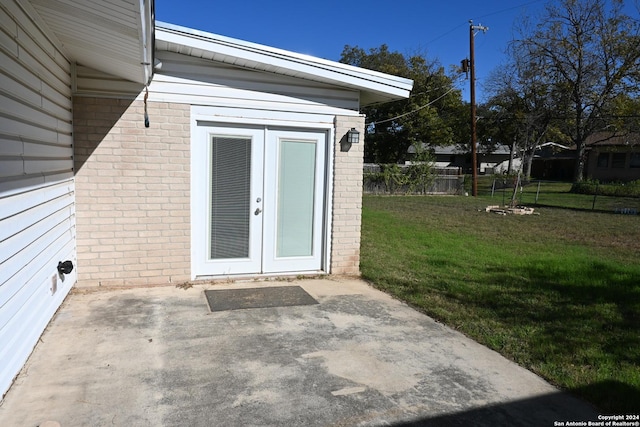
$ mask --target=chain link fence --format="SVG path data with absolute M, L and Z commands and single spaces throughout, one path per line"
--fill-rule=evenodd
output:
M 625 183 L 605 184 L 592 181 L 575 184 L 568 182 L 539 180 L 523 181 L 516 176 L 479 175 L 478 180 L 478 196 L 487 199 L 490 204 L 505 206 L 549 207 L 606 212 L 628 215 L 640 215 L 640 181 Z M 363 190 L 365 194 L 388 195 L 471 195 L 472 176 L 461 174 L 460 168 L 425 168 L 424 175 L 410 178 L 410 165 L 391 165 L 365 164 L 363 169 L 364 175 Z
M 588 182 L 576 185 L 566 182 L 534 180 L 527 182 L 520 182 L 517 177 L 481 177 L 478 182 L 478 195 L 492 199 L 493 203 L 505 206 L 513 205 L 533 207 L 538 206 L 557 207 L 580 210 L 586 210 L 631 215 L 640 215 L 640 182 L 612 184 L 603 184 L 592 182 Z

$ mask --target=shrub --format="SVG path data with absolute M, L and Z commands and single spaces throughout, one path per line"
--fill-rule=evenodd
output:
M 387 164 L 380 164 L 378 172 L 364 172 L 365 187 L 374 188 L 373 192 L 380 192 L 388 194 L 427 194 L 435 179 L 435 172 L 432 162 L 420 161 L 409 165 Z
M 640 180 L 624 183 L 609 183 L 605 184 L 601 183 L 597 180 L 585 180 L 587 181 L 578 182 L 573 184 L 571 190 L 572 193 L 582 194 L 599 195 L 619 197 L 640 197 Z
M 579 182 L 573 183 L 572 187 L 570 192 L 580 194 L 595 194 L 599 186 L 599 180 L 586 180 Z

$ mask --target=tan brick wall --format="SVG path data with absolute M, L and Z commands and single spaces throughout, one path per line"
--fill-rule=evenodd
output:
M 331 243 L 331 258 L 330 273 L 344 275 L 359 275 L 362 192 L 362 188 L 364 148 L 364 117 L 357 117 L 337 116 L 335 122 L 336 138 L 334 160 L 332 228 Z M 346 142 L 345 134 L 354 126 L 360 133 L 360 143 L 349 146 Z
M 137 101 L 77 96 L 74 100 L 74 139 L 75 147 L 78 272 L 78 286 L 107 286 L 178 283 L 190 279 L 190 106 L 185 104 L 149 103 L 150 128 L 144 127 L 142 102 Z M 333 201 L 330 274 L 359 275 L 360 234 L 361 230 L 363 142 L 348 147 L 343 137 L 350 128 L 355 127 L 364 139 L 364 117 L 338 116 L 335 121 L 336 135 L 334 156 Z
M 190 280 L 190 106 L 182 104 L 149 103 L 150 128 L 144 128 L 143 104 L 139 101 L 84 97 L 75 97 L 74 102 L 74 146 L 76 177 L 76 212 L 77 218 L 78 286 L 102 286 L 175 283 Z

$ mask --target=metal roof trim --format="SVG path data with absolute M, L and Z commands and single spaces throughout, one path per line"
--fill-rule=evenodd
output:
M 399 99 L 408 97 L 413 85 L 413 80 L 352 66 L 307 55 L 218 35 L 193 29 L 156 21 L 156 39 L 222 55 L 231 60 L 223 62 L 233 63 L 231 58 L 242 61 L 245 68 L 251 68 L 313 80 L 331 83 L 337 86 L 354 88 L 362 91 L 375 93 L 391 99 Z

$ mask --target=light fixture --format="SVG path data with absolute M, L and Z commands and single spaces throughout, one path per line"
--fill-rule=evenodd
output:
M 350 144 L 355 144 L 359 143 L 359 135 L 360 135 L 359 131 L 354 128 L 351 128 L 347 133 L 347 142 Z

